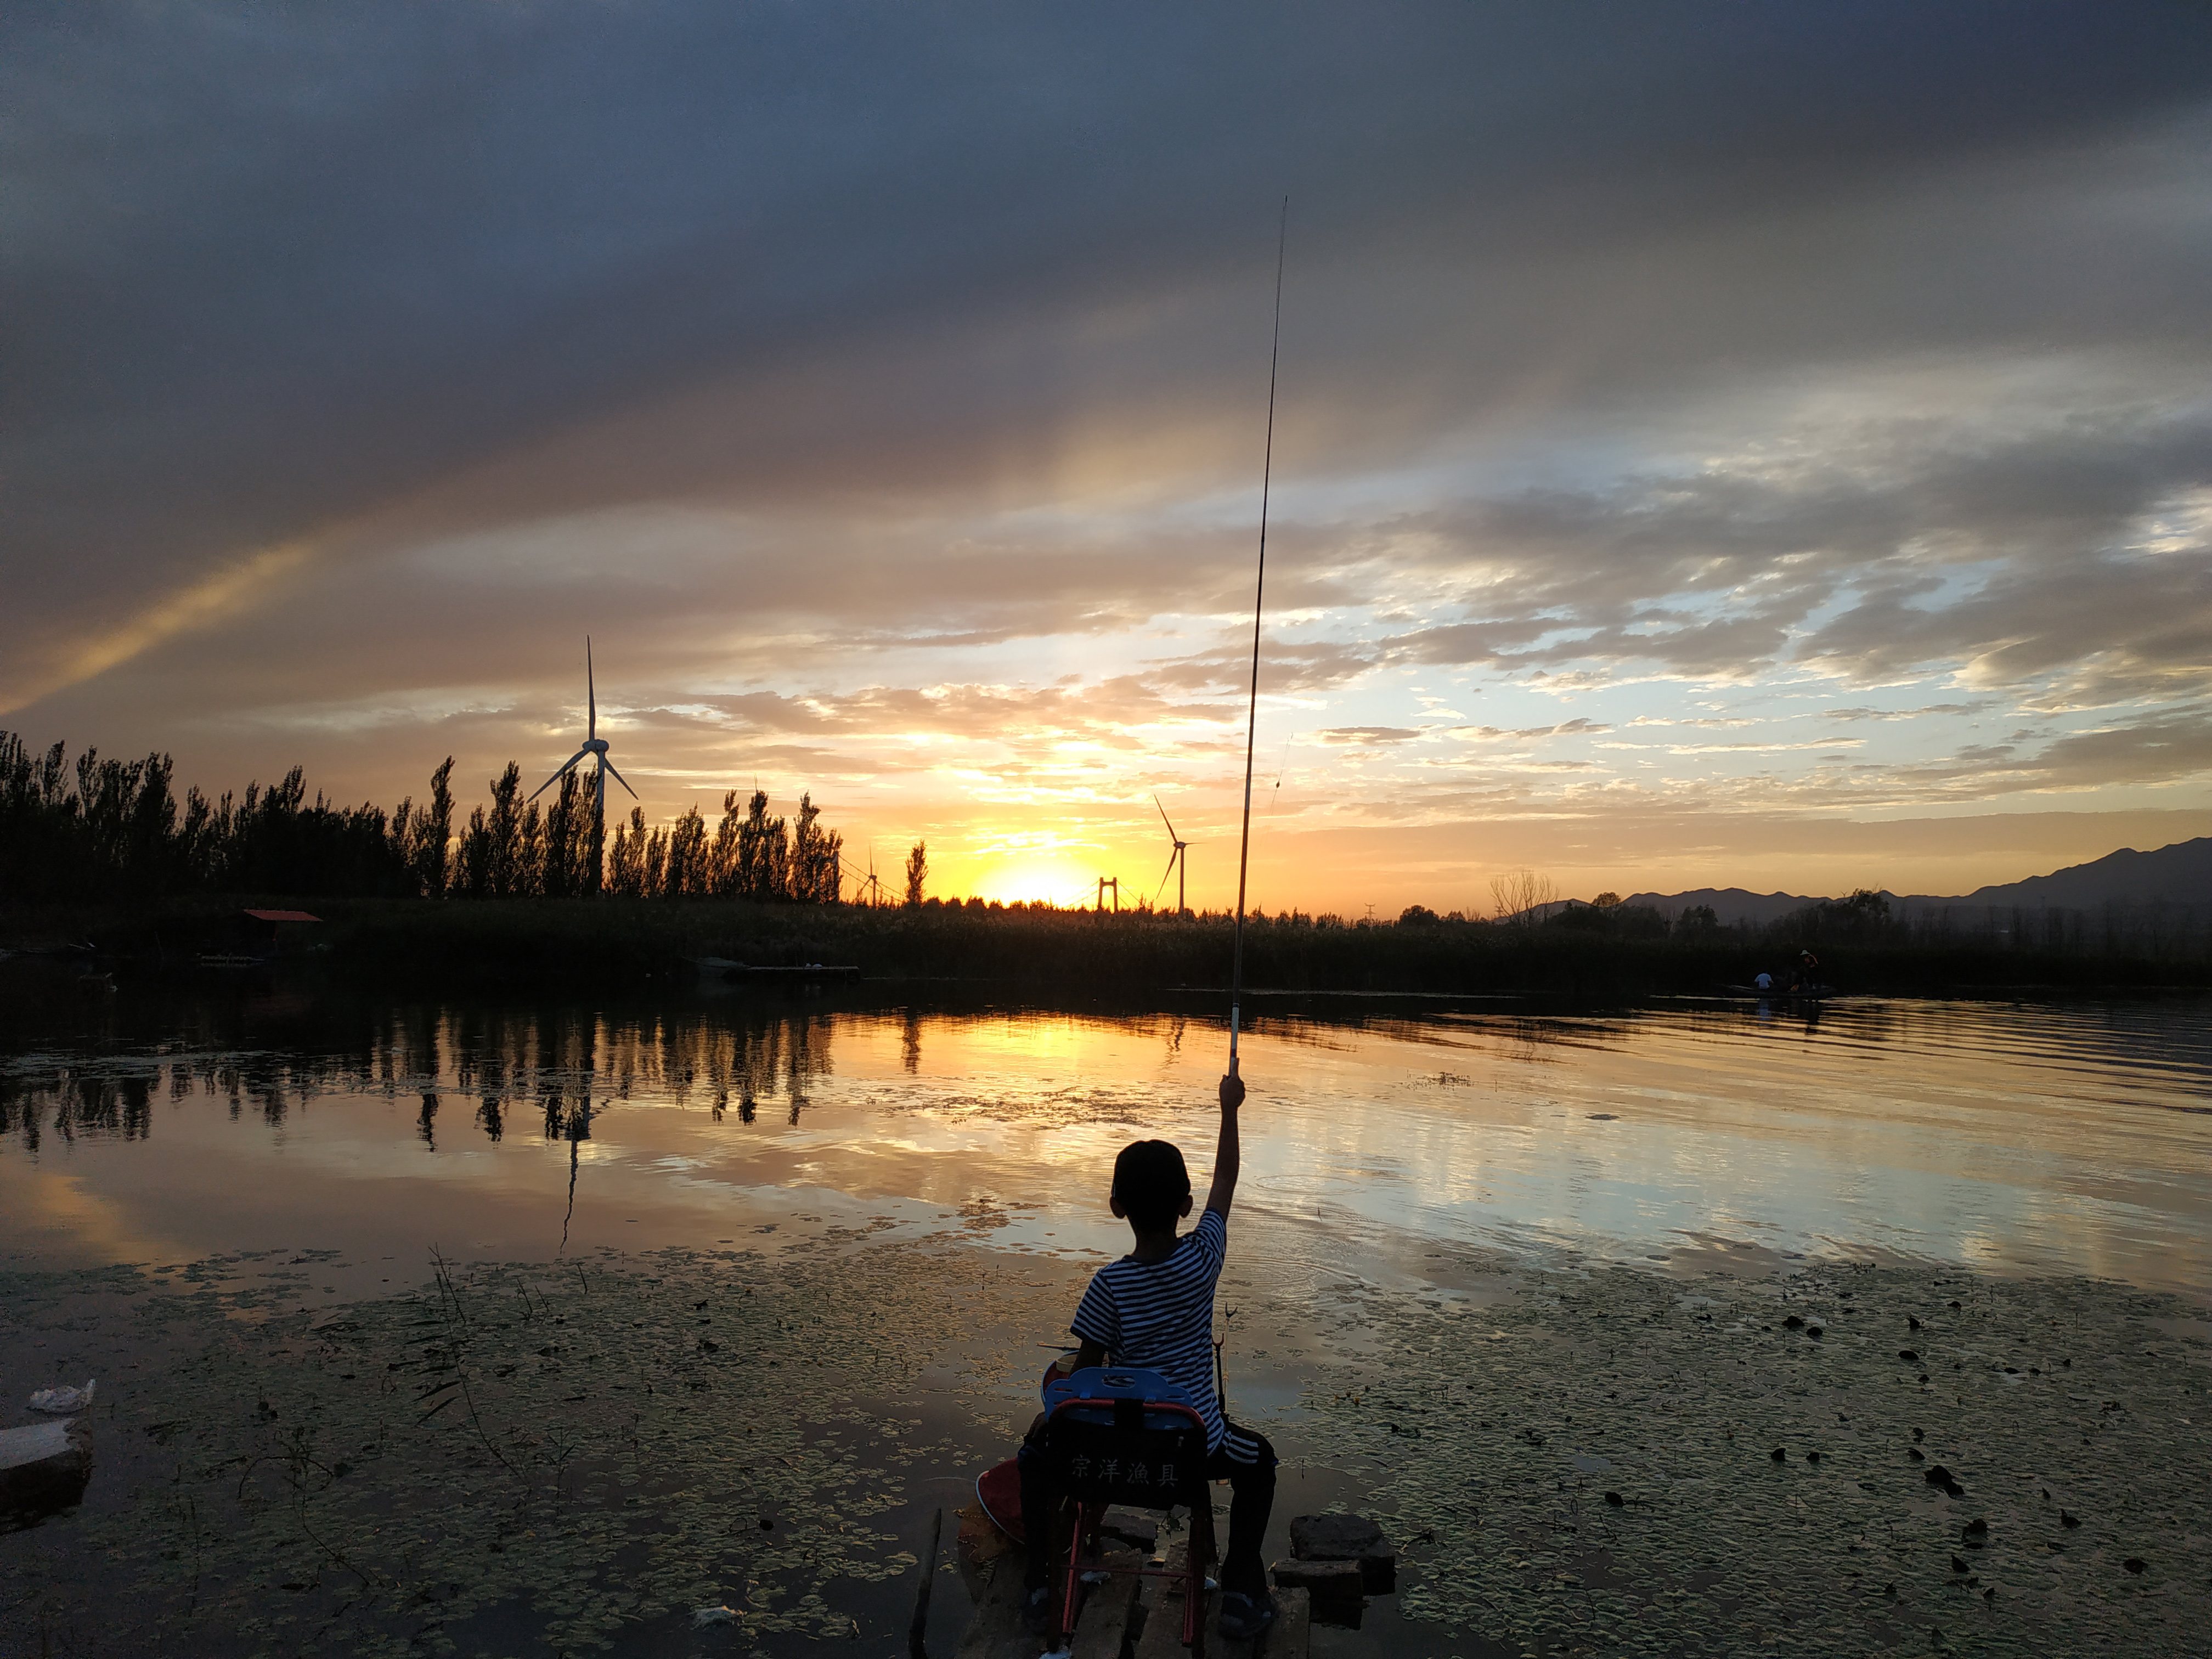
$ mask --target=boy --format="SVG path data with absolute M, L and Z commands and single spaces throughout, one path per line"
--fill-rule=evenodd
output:
M 1198 1226 L 1179 1237 L 1176 1223 L 1192 1210 L 1191 1183 L 1179 1148 L 1161 1139 L 1133 1142 L 1117 1157 L 1109 1202 L 1112 1212 L 1132 1224 L 1135 1245 L 1130 1254 L 1099 1270 L 1082 1297 L 1070 1328 L 1080 1343 L 1074 1370 L 1111 1363 L 1156 1370 L 1180 1387 L 1207 1425 L 1208 1480 L 1227 1480 L 1233 1488 L 1228 1542 L 1220 1564 L 1222 1634 L 1234 1640 L 1258 1633 L 1275 1615 L 1261 1554 L 1274 1493 L 1276 1458 L 1266 1438 L 1226 1422 L 1215 1391 L 1211 1340 L 1214 1291 L 1226 1255 L 1226 1221 L 1239 1171 L 1238 1109 L 1246 1094 L 1240 1079 L 1231 1074 L 1219 1082 L 1220 1127 L 1211 1188 Z M 1058 1508 L 1039 1442 L 1044 1420 L 1041 1416 L 1021 1454 L 1022 1506 L 1032 1543 L 1028 1562 L 1028 1608 L 1032 1626 L 1042 1627 L 1050 1604 L 1048 1517 Z

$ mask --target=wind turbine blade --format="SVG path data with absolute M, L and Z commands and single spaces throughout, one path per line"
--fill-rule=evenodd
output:
M 587 738 L 596 738 L 596 715 L 595 687 L 592 671 L 590 636 L 587 635 Z
M 1156 793 L 1154 798 L 1157 811 L 1158 810 L 1172 841 L 1181 844 L 1168 818 L 1164 807 L 1159 802 Z
M 641 799 L 608 758 L 602 754 L 599 763 L 605 768 L 605 771 L 613 775 L 617 781 L 621 783 L 624 789 L 632 794 L 634 799 Z
M 589 751 L 581 750 L 527 798 L 526 802 L 534 800 L 547 789 L 557 782 L 586 757 Z
M 1152 904 L 1156 908 L 1159 898 L 1164 892 L 1166 880 L 1174 874 L 1176 859 L 1180 854 L 1180 848 L 1177 851 L 1171 854 L 1165 870 L 1157 889 Z

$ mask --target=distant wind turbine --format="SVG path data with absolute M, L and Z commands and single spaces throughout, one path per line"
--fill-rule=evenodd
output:
M 1178 881 L 1178 917 L 1188 913 L 1184 901 L 1187 871 L 1187 842 L 1178 837 L 1155 793 L 1155 807 L 1159 811 L 1172 844 L 1170 857 L 1155 896 L 1155 903 L 1169 874 L 1176 875 Z
M 599 845 L 605 845 L 605 782 L 610 774 L 636 799 L 636 793 L 609 760 L 609 742 L 596 736 L 596 704 L 590 638 L 586 636 L 587 696 L 587 736 L 577 752 L 528 799 L 533 801 L 589 757 L 596 762 L 593 789 L 594 834 Z M 592 890 L 597 890 L 597 878 L 595 874 Z

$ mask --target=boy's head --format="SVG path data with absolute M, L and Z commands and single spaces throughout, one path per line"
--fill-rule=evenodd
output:
M 1188 1209 L 1192 1194 L 1188 1172 L 1180 1149 L 1166 1140 L 1151 1139 L 1130 1143 L 1117 1157 L 1110 1196 L 1111 1208 L 1140 1231 L 1153 1232 L 1170 1229 Z

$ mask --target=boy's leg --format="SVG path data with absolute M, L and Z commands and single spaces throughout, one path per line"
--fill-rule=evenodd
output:
M 1037 1414 L 1018 1455 L 1023 1525 L 1025 1536 L 1025 1584 L 1031 1590 L 1047 1585 L 1052 1562 L 1057 1495 L 1044 1453 L 1045 1413 Z
M 1208 1458 L 1208 1479 L 1228 1479 L 1232 1487 L 1229 1537 L 1221 1561 L 1220 1581 L 1224 1589 L 1258 1598 L 1267 1589 L 1262 1553 L 1275 1490 L 1277 1458 L 1269 1442 L 1264 1437 L 1230 1424 L 1221 1446 Z

